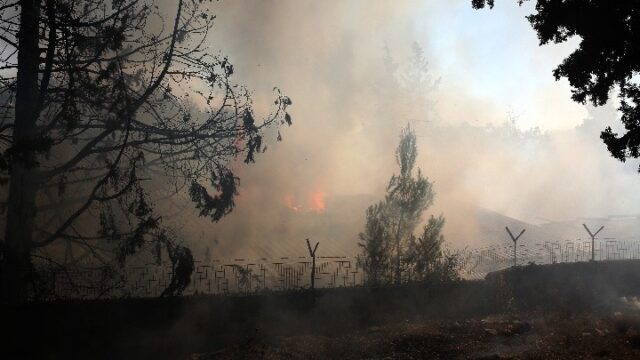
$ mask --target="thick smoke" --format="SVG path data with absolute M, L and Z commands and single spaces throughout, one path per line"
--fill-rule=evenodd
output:
M 229 56 L 236 69 L 236 80 L 253 89 L 256 108 L 268 111 L 274 85 L 293 98 L 293 126 L 282 131 L 283 142 L 269 141 L 267 152 L 257 157 L 257 163 L 247 166 L 240 162 L 235 167 L 242 181 L 235 211 L 216 225 L 195 216 L 184 199 L 174 199 L 174 205 L 181 210 L 179 233 L 199 252 L 208 251 L 214 258 L 250 258 L 306 255 L 305 237 L 320 242 L 319 255 L 354 255 L 357 250 L 357 234 L 362 229 L 366 207 L 382 198 L 389 177 L 396 171 L 394 156 L 400 129 L 409 122 L 418 134 L 418 166 L 435 183 L 436 201 L 428 213 L 443 213 L 447 220 L 444 234 L 453 247 L 484 245 L 486 241 L 505 241 L 485 232 L 488 227 L 502 231 L 507 216 L 531 223 L 639 212 L 637 190 L 640 180 L 634 164 L 622 164 L 611 158 L 598 137 L 605 124 L 617 124 L 615 108 L 588 109 L 571 102 L 567 83 L 554 83 L 550 70 L 570 49 L 538 49 L 535 36 L 522 17 L 524 8 L 497 9 L 497 20 L 502 11 L 529 34 L 530 51 L 543 58 L 532 60 L 531 69 L 508 67 L 500 76 L 529 79 L 518 72 L 538 71 L 537 60 L 544 71 L 535 84 L 522 83 L 522 93 L 509 95 L 516 101 L 516 111 L 491 97 L 491 84 L 486 84 L 487 94 L 476 93 L 482 86 L 469 70 L 487 60 L 474 58 L 478 45 L 441 32 L 442 7 L 422 2 L 380 2 L 352 1 L 327 4 L 316 1 L 233 1 L 217 3 L 218 20 L 211 46 Z M 451 24 L 450 32 L 469 31 L 461 24 Z M 442 38 L 461 40 L 443 47 Z M 439 51 L 455 51 L 455 61 Z M 489 38 L 482 54 L 493 47 Z M 451 70 L 452 61 L 460 68 Z M 499 52 L 484 55 L 499 57 Z M 540 87 L 542 94 L 530 89 Z

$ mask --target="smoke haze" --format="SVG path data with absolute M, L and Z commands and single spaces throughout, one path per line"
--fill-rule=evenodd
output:
M 410 123 L 418 135 L 418 166 L 435 184 L 436 202 L 424 215 L 443 213 L 446 218 L 445 237 L 453 247 L 481 246 L 490 241 L 507 241 L 487 234 L 488 227 L 502 232 L 505 224 L 498 220 L 509 217 L 532 223 L 639 213 L 637 164 L 623 164 L 610 157 L 598 134 L 607 125 L 617 125 L 615 104 L 597 110 L 571 102 L 568 83 L 554 81 L 551 71 L 576 43 L 541 48 L 524 18 L 530 5 L 501 4 L 490 14 L 471 10 L 468 0 L 457 3 L 426 1 L 381 2 L 351 1 L 324 3 L 313 1 L 253 1 L 235 0 L 216 3 L 218 17 L 211 46 L 229 57 L 235 66 L 237 81 L 253 89 L 256 108 L 268 112 L 275 85 L 292 98 L 293 126 L 282 131 L 283 142 L 269 141 L 268 150 L 249 166 L 239 162 L 235 166 L 241 185 L 234 212 L 215 225 L 195 215 L 184 198 L 172 200 L 182 212 L 180 234 L 200 252 L 208 248 L 214 258 L 305 256 L 304 238 L 320 241 L 319 253 L 326 255 L 355 255 L 366 207 L 382 199 L 387 182 L 396 169 L 394 154 L 401 128 Z

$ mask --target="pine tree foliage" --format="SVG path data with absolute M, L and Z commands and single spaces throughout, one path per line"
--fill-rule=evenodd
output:
M 359 258 L 359 264 L 368 276 L 368 280 L 370 284 L 376 286 L 390 282 L 390 262 L 389 253 L 391 245 L 385 213 L 385 202 L 380 202 L 369 207 L 366 212 L 366 223 L 364 232 L 359 234 L 360 241 L 358 245 L 361 249 L 362 254 Z
M 431 216 L 422 229 L 422 234 L 417 237 L 413 234 L 422 221 L 422 215 L 433 203 L 435 195 L 432 182 L 422 175 L 421 169 L 414 170 L 418 153 L 415 132 L 408 126 L 402 130 L 399 144 L 396 150 L 396 159 L 400 172 L 392 176 L 387 187 L 385 199 L 379 203 L 371 206 L 367 209 L 365 231 L 361 233 L 359 245 L 361 249 L 359 263 L 367 275 L 369 284 L 373 285 L 396 284 L 411 280 L 421 280 L 436 279 L 440 281 L 457 279 L 459 267 L 459 255 L 443 250 L 444 238 L 442 232 L 445 220 L 442 214 L 438 217 Z

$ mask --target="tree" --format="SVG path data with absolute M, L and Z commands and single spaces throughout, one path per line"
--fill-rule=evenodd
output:
M 394 279 L 396 283 L 402 282 L 402 257 L 414 230 L 421 220 L 422 213 L 433 203 L 434 195 L 431 182 L 423 176 L 419 168 L 414 178 L 413 171 L 417 155 L 416 136 L 413 130 L 408 126 L 402 130 L 398 147 L 396 151 L 396 161 L 401 170 L 399 175 L 393 175 L 389 182 L 385 199 L 385 215 L 388 222 L 395 252 Z
M 413 106 L 419 105 L 419 102 L 426 102 L 426 110 L 433 106 L 434 102 L 429 95 L 436 91 L 440 84 L 441 78 L 434 78 L 422 47 L 417 42 L 413 42 L 411 46 L 411 55 L 409 56 L 407 65 L 402 68 L 398 75 L 398 81 L 406 94 L 403 95 L 417 98 L 418 99 L 410 99 L 414 102 Z M 385 60 L 388 64 L 392 64 L 392 60 L 388 53 Z M 388 69 L 393 75 L 393 68 L 388 65 Z
M 601 106 L 608 102 L 611 91 L 617 87 L 620 104 L 619 109 L 626 132 L 620 135 L 608 127 L 601 133 L 601 137 L 612 156 L 622 161 L 627 159 L 640 157 L 640 87 L 637 80 L 640 69 L 640 1 L 617 1 L 603 0 L 581 1 L 551 0 L 537 0 L 534 14 L 526 17 L 537 33 L 541 46 L 550 42 L 561 43 L 575 36 L 581 38 L 578 48 L 563 61 L 553 72 L 556 79 L 567 78 L 573 89 L 572 99 L 577 102 L 583 104 L 589 101 L 595 106 Z M 472 0 L 472 6 L 477 9 L 494 6 L 494 0 Z M 521 6 L 527 0 L 517 0 Z
M 186 191 L 201 214 L 216 222 L 233 209 L 239 179 L 233 174 L 232 163 L 240 156 L 249 164 L 263 150 L 264 129 L 292 122 L 286 110 L 292 101 L 276 89 L 274 110 L 261 122 L 257 123 L 248 90 L 231 82 L 234 69 L 228 58 L 213 54 L 206 44 L 215 17 L 201 0 L 178 0 L 171 15 L 152 0 L 0 0 L 0 175 L 6 194 L 6 229 L 2 249 L 2 298 L 20 302 L 29 297 L 28 285 L 34 280 L 34 261 L 39 259 L 65 267 L 98 261 L 103 265 L 122 266 L 126 258 L 145 249 L 160 255 L 164 247 L 181 272 L 188 270 L 190 253 L 179 247 L 153 206 L 159 184 L 167 184 L 173 194 Z M 71 247 L 82 249 L 82 256 L 61 259 L 61 254 Z M 173 284 L 169 292 L 180 291 L 182 284 Z
M 360 234 L 362 252 L 360 262 L 371 281 L 376 284 L 383 281 L 390 280 L 397 284 L 403 281 L 403 273 L 412 266 L 409 251 L 414 240 L 413 233 L 421 221 L 423 212 L 432 204 L 435 196 L 431 182 L 421 174 L 420 168 L 414 175 L 415 162 L 417 157 L 416 135 L 412 128 L 408 126 L 402 130 L 399 144 L 396 150 L 396 160 L 401 172 L 392 176 L 387 187 L 387 192 L 384 201 L 372 206 L 367 209 L 367 221 L 364 233 Z M 442 226 L 437 229 L 438 235 Z
M 176 246 L 169 242 L 166 245 L 168 254 L 172 264 L 172 268 L 173 276 L 168 286 L 162 292 L 161 296 L 169 296 L 180 295 L 191 282 L 191 275 L 195 269 L 193 258 L 191 254 L 191 250 L 188 248 L 180 245 Z
M 390 237 L 387 228 L 384 207 L 386 203 L 383 202 L 369 206 L 366 212 L 366 220 L 365 231 L 359 234 L 360 241 L 358 244 L 361 248 L 362 253 L 358 258 L 359 265 L 367 275 L 367 282 L 372 285 L 377 286 L 383 284 L 389 283 L 391 279 L 391 264 L 389 255 L 391 244 Z
M 413 271 L 417 279 L 424 279 L 430 274 L 435 273 L 439 265 L 439 261 L 442 257 L 442 246 L 444 242 L 444 238 L 442 231 L 445 223 L 445 219 L 442 215 L 436 218 L 432 214 L 427 223 L 423 228 L 422 234 L 418 238 L 413 237 L 408 252 L 410 261 L 413 265 Z

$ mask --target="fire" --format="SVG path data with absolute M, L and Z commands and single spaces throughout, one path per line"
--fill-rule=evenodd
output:
M 284 199 L 284 202 L 286 206 L 294 212 L 298 213 L 299 212 L 302 210 L 302 206 L 300 205 L 296 205 L 294 202 L 293 196 L 291 195 L 286 195 Z
M 312 195 L 311 208 L 312 211 L 319 213 L 324 211 L 325 209 L 325 204 L 324 200 L 325 196 L 326 195 L 324 191 L 318 191 Z
M 310 212 L 321 213 L 325 211 L 325 199 L 326 193 L 323 191 L 316 191 L 309 196 L 306 206 L 299 203 L 294 199 L 293 195 L 286 195 L 283 200 L 283 203 L 292 211 L 296 213 L 306 212 Z

